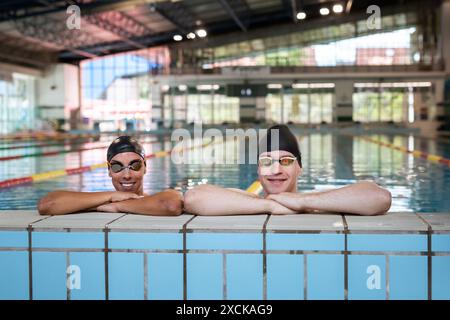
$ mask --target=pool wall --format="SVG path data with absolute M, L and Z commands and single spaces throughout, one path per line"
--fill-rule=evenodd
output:
M 216 217 L 194 216 L 185 214 L 175 217 L 164 217 L 103 213 L 88 213 L 59 216 L 41 216 L 35 211 L 8 211 L 0 211 L 0 299 L 38 300 L 45 299 L 77 300 L 82 299 L 173 299 L 177 300 L 216 299 L 256 299 L 319 300 L 388 299 L 450 299 L 450 213 L 423 214 L 405 213 L 393 213 L 383 216 L 368 217 L 347 215 L 307 214 L 285 216 L 263 215 Z

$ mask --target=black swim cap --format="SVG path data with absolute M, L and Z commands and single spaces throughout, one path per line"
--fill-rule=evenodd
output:
M 139 142 L 135 139 L 129 136 L 120 136 L 112 142 L 107 151 L 107 161 L 109 162 L 116 155 L 120 153 L 129 152 L 133 152 L 141 156 L 145 161 L 145 152 L 143 148 Z
M 297 159 L 300 167 L 302 167 L 301 156 L 298 144 L 297 139 L 286 125 L 274 125 L 267 130 L 267 134 L 260 140 L 259 144 L 259 148 L 258 155 L 264 152 L 269 152 L 279 150 L 287 151 L 293 154 Z M 278 130 L 278 143 L 275 141 L 273 141 L 273 147 L 272 144 L 272 134 L 274 140 L 277 136 L 276 132 L 272 132 L 275 130 Z

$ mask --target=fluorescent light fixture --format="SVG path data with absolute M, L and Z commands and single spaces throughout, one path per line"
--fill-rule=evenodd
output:
M 293 83 L 292 86 L 292 88 L 297 89 L 304 89 L 309 87 L 308 83 Z
M 292 86 L 292 88 L 297 89 L 316 88 L 334 88 L 336 84 L 332 83 L 293 83 Z
M 191 32 L 187 34 L 187 38 L 190 39 L 195 39 L 196 36 L 195 33 Z
M 201 84 L 203 85 L 198 85 L 196 86 L 197 90 L 202 91 L 218 90 L 221 87 L 217 84 L 212 84 L 214 85 L 208 84 Z
M 408 89 L 408 122 L 413 124 L 415 116 L 414 113 L 414 96 L 413 89 L 414 88 L 410 87 Z
M 328 8 L 321 8 L 319 12 L 320 12 L 320 14 L 324 16 L 329 14 L 330 12 Z
M 302 20 L 306 18 L 306 13 L 304 12 L 301 12 L 297 13 L 296 17 L 298 20 Z
M 197 37 L 198 35 L 201 39 L 202 38 L 207 36 L 207 34 L 206 30 L 202 29 L 198 29 L 200 30 L 196 30 Z
M 333 83 L 310 83 L 309 86 L 311 88 L 334 88 L 335 86 L 335 84 Z
M 269 84 L 268 83 L 267 88 L 272 89 L 282 89 L 282 84 L 272 83 L 274 84 Z
M 202 67 L 202 69 L 213 69 L 213 64 L 203 64 Z
M 186 91 L 187 89 L 187 85 L 179 85 L 178 87 L 179 91 Z
M 354 86 L 356 88 L 407 88 L 412 87 L 410 88 L 419 87 L 431 87 L 433 83 L 429 82 L 385 82 L 383 83 L 355 83 Z
M 332 9 L 334 13 L 342 13 L 343 11 L 343 6 L 340 4 L 335 4 Z
M 165 92 L 169 91 L 170 87 L 169 85 L 162 85 L 161 88 L 163 92 Z
M 184 38 L 180 35 L 178 34 L 173 36 L 173 40 L 178 41 L 180 41 Z

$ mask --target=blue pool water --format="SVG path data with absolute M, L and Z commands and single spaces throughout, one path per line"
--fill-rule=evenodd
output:
M 303 159 L 303 173 L 299 180 L 299 192 L 319 191 L 342 186 L 361 180 L 372 180 L 391 191 L 393 198 L 391 212 L 450 212 L 450 204 L 447 194 L 450 189 L 450 167 L 442 164 L 435 163 L 362 139 L 355 135 L 342 135 L 334 133 L 312 133 L 298 136 Z M 36 156 L 4 161 L 0 161 L 0 180 L 23 177 L 38 173 L 101 163 L 105 161 L 106 148 L 115 136 L 102 136 L 99 140 L 76 144 L 35 147 L 29 145 L 35 143 L 55 143 L 54 141 L 36 142 L 0 142 L 0 157 L 29 154 L 43 152 L 95 148 L 87 151 L 74 151 L 52 156 Z M 185 190 L 201 183 L 207 183 L 230 187 L 246 188 L 257 178 L 255 165 L 221 164 L 175 164 L 170 161 L 170 157 L 152 158 L 147 161 L 148 168 L 143 191 L 153 193 L 169 187 Z M 48 192 L 57 189 L 84 191 L 97 191 L 112 190 L 112 185 L 105 168 L 100 168 L 95 170 L 75 175 L 61 177 L 30 184 L 0 189 L 0 209 L 35 209 L 38 199 Z M 366 137 L 448 158 L 450 158 L 450 142 L 402 135 L 366 135 Z M 141 138 L 147 154 L 172 148 L 167 136 L 146 136 Z M 26 148 L 5 149 L 23 144 Z M 206 148 L 219 148 L 218 144 Z M 195 150 L 192 154 L 199 154 L 199 150 Z

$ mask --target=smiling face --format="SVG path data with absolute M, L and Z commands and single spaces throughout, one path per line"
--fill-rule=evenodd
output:
M 146 171 L 146 167 L 144 164 L 144 160 L 137 154 L 133 152 L 124 152 L 116 155 L 111 159 L 110 163 L 113 164 L 117 163 L 126 166 L 130 165 L 138 161 L 142 163 L 141 167 L 137 172 L 129 168 L 125 168 L 119 172 L 115 173 L 111 170 L 111 167 L 108 168 L 109 175 L 112 179 L 112 183 L 114 187 L 117 191 L 131 192 L 135 193 L 139 195 L 143 195 L 143 178 Z
M 283 192 L 297 192 L 297 177 L 303 172 L 297 160 L 291 164 L 283 167 L 278 161 L 274 161 L 270 167 L 263 167 L 258 164 L 258 176 L 266 194 L 277 194 Z M 292 153 L 280 150 L 279 151 L 265 152 L 260 154 L 259 158 L 264 157 L 270 157 L 275 160 L 285 157 L 294 157 Z

